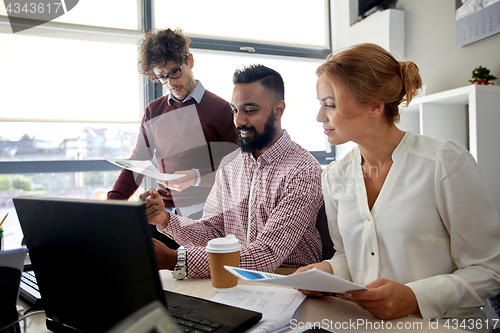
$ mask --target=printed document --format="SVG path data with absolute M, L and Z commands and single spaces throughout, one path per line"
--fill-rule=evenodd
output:
M 159 181 L 170 181 L 184 176 L 184 174 L 168 174 L 162 173 L 148 160 L 138 160 L 118 159 L 106 157 L 105 159 L 109 162 L 118 166 L 137 173 L 152 177 Z
M 274 333 L 282 331 L 288 328 L 291 320 L 295 318 L 296 313 L 306 296 L 295 290 L 287 288 L 259 286 L 238 285 L 236 290 L 228 293 L 217 293 L 211 300 L 216 302 L 239 307 L 259 312 L 261 312 L 263 316 L 260 322 L 247 331 L 253 333 Z
M 366 290 L 367 288 L 336 276 L 322 271 L 315 268 L 304 272 L 290 275 L 282 275 L 245 269 L 228 266 L 223 266 L 231 273 L 241 279 L 264 283 L 291 287 L 299 289 L 324 292 L 341 293 L 357 290 Z

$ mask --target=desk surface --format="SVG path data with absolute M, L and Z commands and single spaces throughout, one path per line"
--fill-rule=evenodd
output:
M 341 332 L 372 332 L 376 333 L 402 331 L 417 331 L 423 333 L 429 332 L 436 333 L 455 331 L 461 331 L 446 328 L 433 322 L 427 321 L 415 316 L 410 316 L 388 321 L 383 321 L 374 317 L 354 303 L 332 297 L 318 298 L 309 298 L 305 300 L 298 317 L 295 328 L 304 328 L 315 323 L 319 323 L 321 327 L 330 331 Z M 164 289 L 193 296 L 209 299 L 216 295 L 212 288 L 210 279 L 175 280 L 172 276 L 170 271 L 160 271 L 161 280 Z M 27 319 L 28 327 L 27 333 L 44 333 L 49 332 L 45 326 L 45 316 L 42 312 Z M 240 280 L 239 284 L 257 284 Z M 21 300 L 20 305 L 25 305 Z

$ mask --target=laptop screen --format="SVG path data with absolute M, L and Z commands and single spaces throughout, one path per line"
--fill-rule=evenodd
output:
M 76 329 L 86 332 L 104 332 L 124 318 L 153 301 L 158 300 L 165 304 L 165 298 L 161 285 L 153 246 L 148 226 L 144 203 L 111 200 L 105 201 L 53 199 L 29 197 L 13 198 L 14 203 L 24 235 L 45 307 L 48 328 L 60 331 Z

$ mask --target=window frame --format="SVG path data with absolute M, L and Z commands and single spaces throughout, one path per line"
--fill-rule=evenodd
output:
M 328 32 L 329 48 L 312 47 L 279 45 L 267 43 L 262 43 L 225 39 L 207 38 L 185 34 L 192 40 L 191 44 L 191 48 L 198 49 L 245 53 L 252 53 L 268 55 L 288 56 L 309 58 L 324 59 L 331 53 L 331 43 L 330 32 Z M 330 21 L 330 15 L 328 15 L 328 25 L 331 26 Z

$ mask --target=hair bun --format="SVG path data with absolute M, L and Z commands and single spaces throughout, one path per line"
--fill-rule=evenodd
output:
M 412 98 L 416 96 L 417 92 L 422 86 L 422 81 L 419 72 L 418 66 L 414 62 L 405 60 L 407 61 L 399 61 L 400 75 L 403 82 L 403 87 L 404 97 L 402 101 L 407 105 L 411 102 Z

